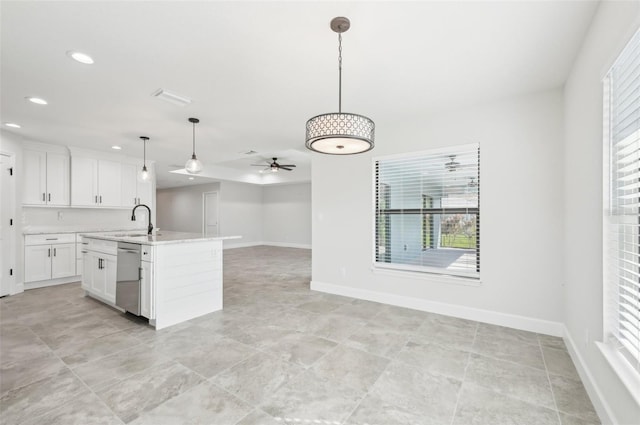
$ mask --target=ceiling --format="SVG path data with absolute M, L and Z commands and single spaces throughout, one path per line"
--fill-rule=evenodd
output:
M 196 152 L 205 165 L 202 176 L 263 184 L 310 180 L 311 155 L 304 147 L 304 124 L 311 116 L 337 110 L 337 37 L 328 26 L 334 16 L 348 16 L 352 27 L 343 37 L 343 110 L 368 116 L 387 131 L 410 122 L 416 123 L 434 111 L 563 86 L 598 3 L 581 1 L 425 2 L 292 2 L 89 1 L 53 2 L 1 1 L 1 120 L 21 124 L 21 129 L 2 128 L 31 140 L 112 152 L 111 145 L 120 145 L 125 155 L 142 157 L 141 136 L 148 136 L 147 156 L 157 162 L 158 188 L 205 182 L 207 177 L 188 181 L 185 175 L 168 173 L 183 166 L 191 154 L 192 130 L 188 117 L 200 118 L 196 128 Z M 272 157 L 299 165 L 293 172 L 263 173 L 251 165 Z M 151 95 L 160 88 L 193 100 L 188 106 L 175 106 Z M 65 55 L 68 50 L 84 51 L 95 59 L 94 65 L 79 64 Z M 24 98 L 37 95 L 50 103 L 45 106 L 33 105 Z M 376 145 L 394 142 L 377 138 Z

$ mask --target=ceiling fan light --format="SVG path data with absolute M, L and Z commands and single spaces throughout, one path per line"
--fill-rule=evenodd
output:
M 195 154 L 186 162 L 185 169 L 186 171 L 191 174 L 197 174 L 201 172 L 203 168 L 202 162 L 201 161 L 197 159 L 196 155 Z

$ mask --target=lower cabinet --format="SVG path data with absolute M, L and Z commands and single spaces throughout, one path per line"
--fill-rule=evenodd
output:
M 117 270 L 117 255 L 98 251 L 94 251 L 89 248 L 83 251 L 83 260 L 82 287 L 93 295 L 111 303 L 115 303 Z
M 64 243 L 75 239 L 75 234 L 45 234 L 43 235 L 27 235 L 25 239 L 24 262 L 24 282 L 27 283 L 62 278 L 71 277 L 76 275 L 76 248 L 75 243 Z

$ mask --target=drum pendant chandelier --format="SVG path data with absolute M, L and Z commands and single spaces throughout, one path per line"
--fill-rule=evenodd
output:
M 341 108 L 342 82 L 342 34 L 350 28 L 350 21 L 345 17 L 336 17 L 330 22 L 331 29 L 338 34 L 339 47 L 338 51 L 339 85 L 339 105 L 338 112 L 322 114 L 309 119 L 306 124 L 306 147 L 313 151 L 326 154 L 343 155 L 362 153 L 374 149 L 374 139 L 375 125 L 372 120 L 362 115 L 342 112 Z

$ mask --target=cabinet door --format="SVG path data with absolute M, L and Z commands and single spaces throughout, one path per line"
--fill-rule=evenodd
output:
M 149 319 L 155 318 L 151 316 L 152 292 L 153 285 L 152 268 L 152 263 L 145 261 L 141 261 L 141 267 L 142 271 L 141 276 L 141 297 L 140 301 L 141 305 L 141 316 L 145 317 Z
M 25 246 L 24 271 L 24 283 L 51 279 L 51 245 L 39 245 L 35 246 Z
M 24 168 L 23 179 L 23 204 L 30 205 L 46 205 L 46 153 L 37 151 L 24 150 L 23 155 L 23 162 Z
M 78 157 L 71 157 L 71 204 L 74 206 L 98 206 L 98 163 L 97 159 Z
M 104 160 L 100 160 L 98 166 L 98 192 L 99 206 L 112 207 L 117 207 L 121 206 L 121 164 L 117 162 Z
M 96 260 L 94 259 L 94 255 L 87 251 L 82 252 L 82 278 L 81 280 L 83 289 L 90 291 L 92 290 L 93 273 L 96 266 L 94 264 Z
M 115 303 L 116 289 L 117 267 L 117 256 L 113 255 L 102 255 L 103 261 L 103 270 L 105 273 L 105 289 L 104 296 L 106 300 Z
M 137 184 L 137 169 L 135 165 L 129 164 L 121 164 L 121 196 L 122 206 L 133 208 L 137 203 L 137 192 L 136 188 Z
M 46 183 L 47 193 L 47 204 L 54 206 L 68 206 L 70 203 L 70 165 L 69 156 L 61 154 L 47 153 Z
M 97 254 L 92 254 L 92 262 L 91 266 L 92 268 L 91 291 L 96 295 L 101 297 L 105 297 L 106 275 L 106 271 L 104 263 L 102 256 L 96 253 Z
M 73 276 L 76 276 L 76 251 L 75 253 L 76 243 L 69 243 L 67 244 L 55 244 L 51 246 L 52 250 L 51 265 L 51 279 Z

